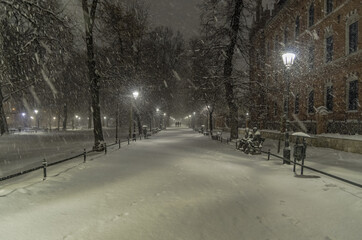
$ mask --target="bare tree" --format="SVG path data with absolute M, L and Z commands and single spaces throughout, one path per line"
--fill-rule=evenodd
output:
M 93 122 L 94 126 L 93 130 L 94 134 L 94 144 L 93 149 L 101 152 L 104 148 L 104 139 L 103 135 L 101 118 L 100 107 L 99 93 L 100 89 L 100 77 L 96 70 L 96 66 L 94 50 L 94 44 L 93 31 L 95 20 L 96 11 L 98 3 L 98 0 L 93 0 L 89 6 L 88 0 L 82 0 L 82 6 L 85 25 L 86 42 L 87 52 L 87 64 L 89 72 L 90 89 L 91 97 L 91 103 L 93 115 Z

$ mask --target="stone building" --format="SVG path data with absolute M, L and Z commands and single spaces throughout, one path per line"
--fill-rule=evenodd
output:
M 275 3 L 273 10 L 262 11 L 261 1 L 257 1 L 258 5 L 256 17 L 250 37 L 251 48 L 250 57 L 250 77 L 251 91 L 254 101 L 250 109 L 251 121 L 257 123 L 261 128 L 285 131 L 285 119 L 290 120 L 292 130 L 313 133 L 321 133 L 362 134 L 362 13 L 362 0 L 280 0 Z M 288 69 L 284 66 L 281 55 L 284 50 L 291 50 L 297 55 L 293 66 Z M 288 81 L 290 88 L 289 94 L 287 92 Z M 285 112 L 289 113 L 286 118 Z

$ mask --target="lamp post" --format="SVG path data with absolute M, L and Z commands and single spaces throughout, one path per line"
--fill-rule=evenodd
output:
M 290 126 L 289 119 L 289 102 L 290 82 L 289 75 L 290 74 L 286 73 L 287 77 L 286 78 L 286 103 L 284 111 L 285 111 L 284 118 L 285 116 L 285 121 L 286 125 L 285 130 L 285 145 L 283 151 L 283 164 L 285 163 L 290 164 L 290 158 L 291 151 L 289 143 L 289 124 Z M 288 71 L 293 64 L 296 55 L 291 52 L 287 51 L 282 54 L 283 62 L 286 68 Z M 284 160 L 288 158 L 289 161 Z
M 40 112 L 36 109 L 35 108 L 34 112 L 36 116 L 37 126 L 38 130 L 39 128 L 39 121 L 38 112 Z
M 132 103 L 131 106 L 131 119 L 133 122 L 133 135 L 132 135 L 134 142 L 136 139 L 136 124 L 134 119 L 133 118 Z M 135 101 L 138 97 L 139 95 L 139 92 L 137 91 L 135 91 L 132 93 L 133 95 Z M 131 135 L 131 122 L 130 125 L 130 131 L 129 135 Z
M 165 121 L 166 117 L 166 113 L 164 113 L 163 116 L 163 129 L 166 129 L 166 119 Z
M 192 127 L 195 131 L 196 123 L 196 112 L 193 112 L 193 119 L 192 123 Z
M 22 113 L 21 113 L 23 124 L 24 129 L 26 126 L 26 113 L 24 112 Z M 20 129 L 19 127 L 19 131 L 20 133 Z

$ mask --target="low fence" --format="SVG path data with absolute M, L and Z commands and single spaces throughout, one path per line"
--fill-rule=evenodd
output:
M 282 160 L 283 162 L 287 162 L 287 163 L 300 166 L 303 172 L 303 168 L 319 173 L 338 180 L 352 185 L 357 187 L 362 188 L 362 184 L 357 183 L 353 181 L 349 180 L 327 172 L 314 168 L 308 166 L 303 164 L 298 163 L 300 162 L 290 160 L 276 154 L 271 153 L 270 149 L 266 151 L 261 150 L 260 152 L 264 154 L 267 154 L 268 156 L 267 160 L 269 161 L 271 156 L 275 157 Z M 212 140 L 217 140 L 223 143 L 229 144 L 232 141 L 228 138 L 223 138 L 222 135 L 211 135 Z M 236 142 L 235 144 L 236 150 L 238 142 Z
M 33 172 L 38 170 L 43 169 L 43 180 L 45 180 L 47 176 L 47 168 L 51 166 L 57 165 L 68 161 L 82 157 L 83 157 L 83 161 L 85 164 L 87 157 L 87 155 L 91 153 L 100 152 L 104 152 L 104 154 L 107 154 L 107 148 L 110 147 L 117 145 L 118 145 L 119 150 L 121 148 L 121 144 L 126 142 L 129 146 L 131 141 L 136 141 L 136 139 L 134 138 L 126 138 L 128 139 L 122 141 L 118 138 L 114 143 L 107 145 L 105 142 L 104 150 L 100 151 L 92 150 L 88 150 L 84 149 L 83 152 L 73 156 L 63 159 L 50 163 L 48 163 L 46 159 L 43 159 L 43 160 L 42 164 L 36 167 L 22 171 L 3 177 L 0 178 L 0 182 L 3 181 Z M 139 139 L 141 140 L 143 135 L 139 135 Z

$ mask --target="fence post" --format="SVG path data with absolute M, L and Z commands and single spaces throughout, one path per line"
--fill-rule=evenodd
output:
M 121 143 L 119 138 L 118 140 L 119 150 L 121 147 Z
M 270 149 L 268 149 L 268 162 L 270 159 Z
M 106 155 L 107 153 L 107 145 L 108 144 L 104 143 L 105 149 L 104 147 L 105 153 Z
M 43 164 L 43 181 L 46 180 L 47 174 L 47 163 L 46 159 L 43 159 L 42 166 Z
M 86 163 L 86 153 L 87 155 L 86 150 L 84 147 L 84 153 L 83 151 L 84 159 L 83 163 Z
M 280 153 L 281 141 L 281 137 L 279 137 L 278 146 L 278 155 Z

